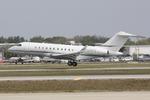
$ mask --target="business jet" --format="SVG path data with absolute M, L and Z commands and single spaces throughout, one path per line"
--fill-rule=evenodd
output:
M 136 35 L 131 34 L 123 32 L 118 32 L 120 33 L 117 33 L 105 43 L 101 44 L 98 45 L 100 46 L 85 46 L 79 45 L 81 46 L 73 45 L 57 44 L 47 43 L 43 43 L 25 42 L 19 43 L 18 45 L 10 47 L 8 50 L 11 52 L 19 54 L 35 55 L 44 56 L 50 57 L 56 59 L 61 59 L 68 60 L 68 66 L 77 66 L 79 60 L 85 59 L 89 59 L 91 58 L 107 56 L 121 55 L 124 54 L 118 51 L 123 47 L 124 43 L 125 44 L 129 37 L 136 37 Z

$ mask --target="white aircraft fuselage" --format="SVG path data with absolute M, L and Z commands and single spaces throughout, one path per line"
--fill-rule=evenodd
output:
M 19 54 L 24 54 L 35 55 L 46 56 L 50 57 L 54 55 L 65 54 L 70 54 L 80 52 L 85 46 L 69 45 L 59 44 L 43 43 L 39 43 L 27 42 L 24 42 L 20 43 L 20 45 L 11 47 L 10 49 L 9 47 L 9 51 Z M 77 60 L 83 59 L 83 58 L 83 56 L 87 56 L 84 58 L 85 60 L 86 58 L 91 56 L 91 57 L 95 56 L 98 57 L 103 56 L 118 55 L 122 54 L 121 52 L 117 52 L 111 51 L 108 50 L 108 47 L 96 46 L 86 46 L 88 47 L 84 50 L 85 51 L 81 53 L 80 56 L 77 56 Z M 82 55 L 82 59 L 81 57 Z
M 86 46 L 68 45 L 61 44 L 43 43 L 25 42 L 19 43 L 19 45 L 13 46 L 10 49 L 9 47 L 9 51 L 19 54 L 35 55 L 46 56 L 57 59 L 64 59 L 68 60 L 68 65 L 71 66 L 76 66 L 77 64 L 77 60 L 93 58 L 94 57 L 112 56 L 113 55 L 122 55 L 121 51 L 120 53 L 119 51 L 128 39 L 130 37 L 136 37 L 136 35 L 133 35 L 128 33 L 122 32 L 118 32 L 120 33 L 117 33 L 111 38 L 106 42 L 100 46 Z

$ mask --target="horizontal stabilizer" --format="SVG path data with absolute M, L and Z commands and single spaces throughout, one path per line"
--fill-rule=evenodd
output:
M 131 34 L 124 32 L 123 32 L 116 33 L 120 36 L 131 37 L 143 38 L 147 38 L 146 37 L 138 35 Z

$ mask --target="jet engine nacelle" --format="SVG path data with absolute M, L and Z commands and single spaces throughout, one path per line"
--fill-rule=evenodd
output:
M 105 48 L 101 48 L 97 47 L 99 48 L 87 48 L 84 53 L 84 54 L 93 55 L 99 56 L 100 55 L 108 56 L 111 55 L 122 55 L 122 53 L 121 52 L 117 52 L 109 50 Z

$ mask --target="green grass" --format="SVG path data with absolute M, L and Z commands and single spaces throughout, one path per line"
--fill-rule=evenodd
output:
M 150 91 L 150 80 L 133 80 L 129 79 L 127 80 L 80 80 L 76 81 L 70 80 L 58 81 L 54 80 L 50 81 L 1 81 L 0 84 L 0 91 L 1 93 L 16 92 L 72 92 L 85 91 L 83 92 L 90 91 Z
M 57 80 L 41 81 L 0 81 L 0 91 L 1 93 L 14 92 L 64 92 L 89 91 L 150 91 L 150 80 L 138 79 L 127 79 L 125 80 L 75 80 L 60 80 L 62 81 Z M 58 69 L 60 70 L 44 71 L 1 71 L 0 73 L 0 77 L 7 76 L 52 76 L 71 75 L 126 75 L 133 74 L 131 75 L 142 74 L 150 74 L 150 69 L 133 69 L 105 70 L 75 70 L 73 69 L 96 68 L 111 68 L 140 67 L 150 67 L 150 63 L 137 63 L 133 64 L 121 63 L 101 63 L 99 64 L 81 64 L 76 68 L 66 66 L 68 65 L 62 64 L 34 64 L 16 65 L 12 65 L 8 64 L 0 65 L 0 70 L 4 70 L 27 69 Z M 74 70 L 69 70 L 72 69 Z
M 11 69 L 74 69 L 74 68 L 75 67 L 70 67 L 66 65 L 68 64 L 23 64 L 25 65 L 17 64 L 19 65 L 11 64 L 1 64 L 0 66 L 0 70 L 6 69 L 4 70 Z M 125 63 L 97 63 L 93 64 L 93 63 L 91 64 L 79 64 L 75 69 L 88 68 L 111 68 L 116 67 L 114 68 L 119 67 L 150 67 L 150 63 L 129 63 L 131 64 Z
M 137 69 L 133 70 L 73 70 L 69 71 L 71 70 L 67 71 L 69 70 L 52 71 L 15 71 L 11 72 L 7 71 L 3 72 L 0 72 L 0 77 L 15 76 L 57 76 L 72 75 L 129 75 L 144 74 L 150 74 L 150 69 Z
M 72 75 L 120 75 L 135 74 L 133 75 L 140 74 L 150 74 L 150 69 L 126 69 L 106 70 L 97 70 L 103 68 L 117 68 L 134 67 L 150 67 L 150 63 L 137 63 L 133 64 L 121 63 L 100 63 L 98 64 L 79 64 L 79 66 L 77 67 L 70 67 L 64 64 L 28 64 L 22 65 L 8 64 L 0 65 L 0 70 L 9 70 L 7 71 L 1 71 L 0 73 L 0 77 L 5 76 L 51 76 Z M 23 70 L 21 69 L 26 69 L 30 70 L 31 69 L 50 69 L 46 71 L 8 71 L 11 70 Z M 93 70 L 86 70 L 86 68 L 89 68 Z M 98 68 L 96 71 L 96 69 L 94 70 L 93 68 Z M 78 69 L 79 70 L 74 70 L 74 69 Z M 84 69 L 85 70 L 80 70 L 80 69 Z

